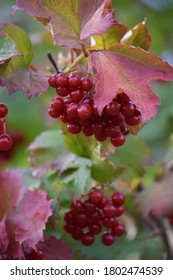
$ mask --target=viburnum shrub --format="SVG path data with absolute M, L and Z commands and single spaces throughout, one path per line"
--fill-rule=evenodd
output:
M 10 168 L 6 170 L 2 155 L 6 154 L 9 160 L 13 155 L 7 152 L 15 146 L 15 134 L 7 130 L 6 124 L 11 113 L 6 104 L 0 102 L 0 166 L 2 170 L 0 176 L 0 259 L 66 259 L 83 258 L 88 253 L 90 258 L 103 258 L 110 247 L 109 258 L 121 258 L 120 252 L 132 242 L 131 250 L 137 248 L 144 221 L 157 237 L 160 233 L 168 258 L 172 258 L 168 237 L 166 234 L 165 223 L 168 228 L 173 224 L 173 211 L 172 164 L 170 157 L 159 163 L 153 163 L 150 147 L 136 135 L 150 119 L 156 116 L 160 100 L 151 89 L 151 81 L 173 81 L 173 67 L 149 50 L 151 43 L 145 20 L 127 32 L 127 27 L 117 20 L 111 0 L 43 0 L 17 0 L 11 11 L 12 16 L 18 11 L 25 12 L 43 25 L 52 36 L 55 44 L 60 49 L 58 59 L 54 59 L 50 51 L 45 56 L 44 71 L 39 71 L 32 63 L 33 52 L 30 39 L 23 29 L 12 22 L 3 24 L 0 29 L 0 34 L 4 41 L 0 54 L 0 86 L 7 89 L 9 96 L 21 89 L 28 99 L 46 93 L 39 97 L 44 99 L 43 119 L 48 126 L 53 123 L 54 128 L 41 133 L 27 148 L 29 166 L 15 169 Z M 144 258 L 146 236 L 138 258 Z M 86 247 L 96 248 L 87 252 Z M 35 120 L 32 118 L 31 127 Z

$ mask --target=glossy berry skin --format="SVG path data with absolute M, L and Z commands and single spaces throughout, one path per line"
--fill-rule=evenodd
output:
M 111 116 L 115 116 L 119 111 L 119 106 L 120 108 L 119 104 L 113 101 L 111 102 L 105 107 L 107 114 Z
M 53 74 L 48 80 L 48 82 L 51 87 L 56 88 L 56 74 Z
M 56 90 L 57 95 L 62 96 L 60 97 L 65 97 L 69 95 L 69 90 L 65 88 L 59 87 L 57 87 Z
M 74 74 L 72 74 L 69 76 L 68 83 L 67 87 L 72 90 L 76 90 L 80 87 L 81 81 L 80 77 Z
M 49 109 L 48 108 L 48 113 L 50 117 L 55 118 L 59 118 L 61 114 L 61 111 L 59 111 L 55 110 L 51 105 Z
M 109 203 L 105 205 L 103 209 L 103 212 L 106 217 L 110 218 L 111 217 L 115 217 L 116 213 L 116 207 L 113 205 Z
M 76 200 L 78 201 L 72 202 L 71 206 L 71 210 L 75 213 L 77 214 L 81 213 L 83 209 L 83 205 L 81 201 L 80 200 Z
M 81 228 L 84 228 L 88 226 L 89 221 L 87 215 L 85 213 L 81 213 L 75 216 L 75 221 L 77 225 Z
M 91 117 L 92 113 L 93 113 L 92 108 L 89 104 L 85 104 L 81 103 L 82 104 L 78 104 L 78 110 L 77 108 L 78 115 L 80 119 L 89 119 L 87 118 Z
M 130 101 L 129 102 L 122 105 L 120 111 L 121 109 L 121 113 L 126 117 L 132 117 L 135 113 L 135 108 L 134 104 Z
M 5 118 L 6 117 L 8 113 L 8 109 L 6 105 L 2 103 L 0 103 L 0 118 Z
M 51 107 L 55 110 L 59 111 L 63 111 L 63 110 L 65 106 L 64 100 L 62 98 L 58 97 L 54 98 L 53 98 L 51 102 Z
M 81 90 L 75 90 L 77 91 L 72 91 L 70 94 L 71 99 L 75 102 L 79 102 L 83 99 L 84 95 L 84 92 Z
M 12 140 L 10 135 L 6 134 L 2 134 L 1 136 L 0 134 L 0 150 L 1 150 L 5 151 L 10 149 L 12 146 Z
M 124 227 L 123 223 L 119 222 L 117 226 L 116 224 L 116 226 L 112 228 L 112 232 L 114 235 L 119 237 L 123 235 L 125 231 L 125 227 Z
M 102 231 L 102 227 L 101 224 L 97 223 L 98 224 L 91 224 L 89 225 L 89 229 L 90 233 L 94 234 L 92 235 L 97 235 L 98 234 Z
M 85 91 L 90 91 L 92 89 L 93 85 L 91 80 L 87 77 L 83 77 L 81 80 L 81 89 Z
M 90 233 L 85 233 L 81 239 L 82 244 L 86 246 L 91 246 L 94 242 L 94 235 Z
M 119 132 L 117 132 L 116 135 L 115 134 L 112 138 L 111 136 L 111 140 L 112 144 L 116 147 L 119 147 L 123 145 L 125 142 L 125 137 L 123 133 Z
M 68 78 L 67 74 L 61 73 L 60 73 L 56 75 L 56 87 L 59 88 L 57 87 L 66 88 L 67 87 L 68 81 L 69 78 Z
M 72 123 L 68 123 L 67 126 L 68 131 L 72 134 L 79 134 L 80 133 L 82 128 L 80 124 L 76 122 L 70 122 Z
M 115 192 L 112 196 L 112 201 L 115 206 L 119 206 L 123 205 L 125 201 L 125 197 L 124 194 L 123 194 L 119 192 Z
M 111 228 L 115 226 L 115 224 L 116 226 L 118 222 L 116 218 L 114 217 L 108 217 L 110 218 L 106 217 L 103 217 L 102 221 L 103 225 L 107 228 Z
M 94 190 L 89 193 L 89 197 L 91 202 L 97 205 L 97 204 L 101 202 L 103 197 L 103 194 L 101 190 Z
M 102 239 L 102 243 L 106 246 L 111 246 L 114 242 L 115 239 L 113 234 L 108 232 L 107 232 L 103 234 Z

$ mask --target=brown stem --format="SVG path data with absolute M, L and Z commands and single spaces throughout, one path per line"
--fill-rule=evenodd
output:
M 48 51 L 47 54 L 49 60 L 53 66 L 57 73 L 58 75 L 60 72 L 55 61 L 52 56 L 50 51 Z
M 81 45 L 82 51 L 85 57 L 88 57 L 88 55 L 86 51 L 85 47 L 82 43 Z
M 153 213 L 150 213 L 150 216 L 155 223 L 158 228 L 159 229 L 163 244 L 165 248 L 166 254 L 166 258 L 167 260 L 171 260 L 173 259 L 172 256 L 171 248 L 168 236 L 165 228 L 161 220 L 154 216 Z

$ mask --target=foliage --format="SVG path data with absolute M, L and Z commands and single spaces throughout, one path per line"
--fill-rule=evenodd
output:
M 160 81 L 173 81 L 173 66 L 162 59 L 169 61 L 171 44 L 169 25 L 171 6 L 159 8 L 159 12 L 140 1 L 134 4 L 130 0 L 126 2 L 129 9 L 128 14 L 122 3 L 109 0 L 42 0 L 36 1 L 16 0 L 16 5 L 9 4 L 14 22 L 3 23 L 0 29 L 0 69 L 1 103 L 6 103 L 9 108 L 9 115 L 1 120 L 5 121 L 13 141 L 13 147 L 8 151 L 0 151 L 0 193 L 0 257 L 26 258 L 43 251 L 45 259 L 117 259 L 164 259 L 166 247 L 162 240 L 162 236 L 155 235 L 160 225 L 165 233 L 171 228 L 167 220 L 173 217 L 172 200 L 172 99 L 171 92 L 173 88 L 172 83 L 167 84 Z M 48 86 L 48 80 L 57 69 L 65 73 L 90 77 L 94 86 L 93 100 L 100 116 L 104 114 L 105 106 L 124 91 L 142 115 L 139 125 L 125 126 L 130 135 L 126 135 L 126 143 L 121 147 L 114 148 L 110 141 L 99 142 L 93 136 L 87 137 L 82 133 L 70 134 L 66 125 L 49 118 L 47 111 L 53 91 Z M 126 226 L 126 234 L 111 247 L 100 246 L 100 234 L 96 239 L 95 244 L 87 248 L 70 237 L 64 229 L 64 214 L 69 208 L 71 202 L 80 199 L 85 200 L 93 188 L 105 189 L 109 193 L 113 188 L 126 194 L 126 213 L 121 217 Z M 48 65 L 45 51 L 52 50 L 58 58 L 54 61 L 55 69 Z M 156 16 L 161 12 L 166 23 L 155 22 Z M 31 101 L 26 104 L 21 92 Z M 158 41 L 161 33 L 167 40 Z M 170 253 L 166 251 L 167 258 L 173 258 Z M 25 17 L 30 27 L 30 31 L 25 23 Z M 5 98 L 7 92 L 11 95 L 9 99 Z M 23 21 L 17 20 L 19 16 L 23 17 Z M 11 226 L 11 231 L 7 226 L 8 222 Z M 57 248 L 56 253 L 50 248 Z M 123 20 L 124 24 L 119 21 L 119 17 Z M 152 233 L 154 237 L 147 238 Z M 157 56 L 158 52 L 162 57 Z

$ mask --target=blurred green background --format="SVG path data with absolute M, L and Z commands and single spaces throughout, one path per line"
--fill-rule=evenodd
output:
M 1 102 L 5 102 L 9 109 L 9 114 L 7 120 L 8 128 L 16 133 L 22 133 L 25 140 L 21 141 L 20 145 L 17 145 L 13 152 L 13 156 L 6 163 L 7 166 L 27 166 L 27 157 L 26 148 L 39 133 L 47 128 L 56 127 L 56 121 L 50 119 L 47 114 L 47 110 L 50 100 L 55 94 L 50 90 L 45 94 L 27 101 L 26 96 L 21 92 L 14 93 L 9 99 L 6 88 L 0 88 L 0 98 Z M 152 43 L 151 50 L 173 65 L 173 0 L 143 0 L 139 1 L 135 0 L 114 0 L 113 4 L 116 9 L 116 18 L 130 29 L 145 18 L 147 18 L 147 24 L 149 32 L 152 38 Z M 154 157 L 156 161 L 160 161 L 164 154 L 171 134 L 173 130 L 173 83 L 158 82 L 152 85 L 153 89 L 161 99 L 162 104 L 159 108 L 158 114 L 156 118 L 151 120 L 142 130 L 139 134 L 146 142 L 152 146 Z M 5 0 L 0 0 L 0 24 L 13 20 L 18 25 L 24 29 L 28 34 L 32 42 L 34 55 L 33 60 L 33 65 L 45 72 L 47 68 L 50 64 L 47 58 L 47 50 L 51 51 L 56 60 L 59 48 L 53 45 L 52 38 L 41 25 L 36 22 L 29 16 L 21 12 L 16 12 L 12 20 L 10 14 L 11 7 L 15 4 L 15 1 Z M 4 157 L 4 153 L 0 151 L 0 157 Z

